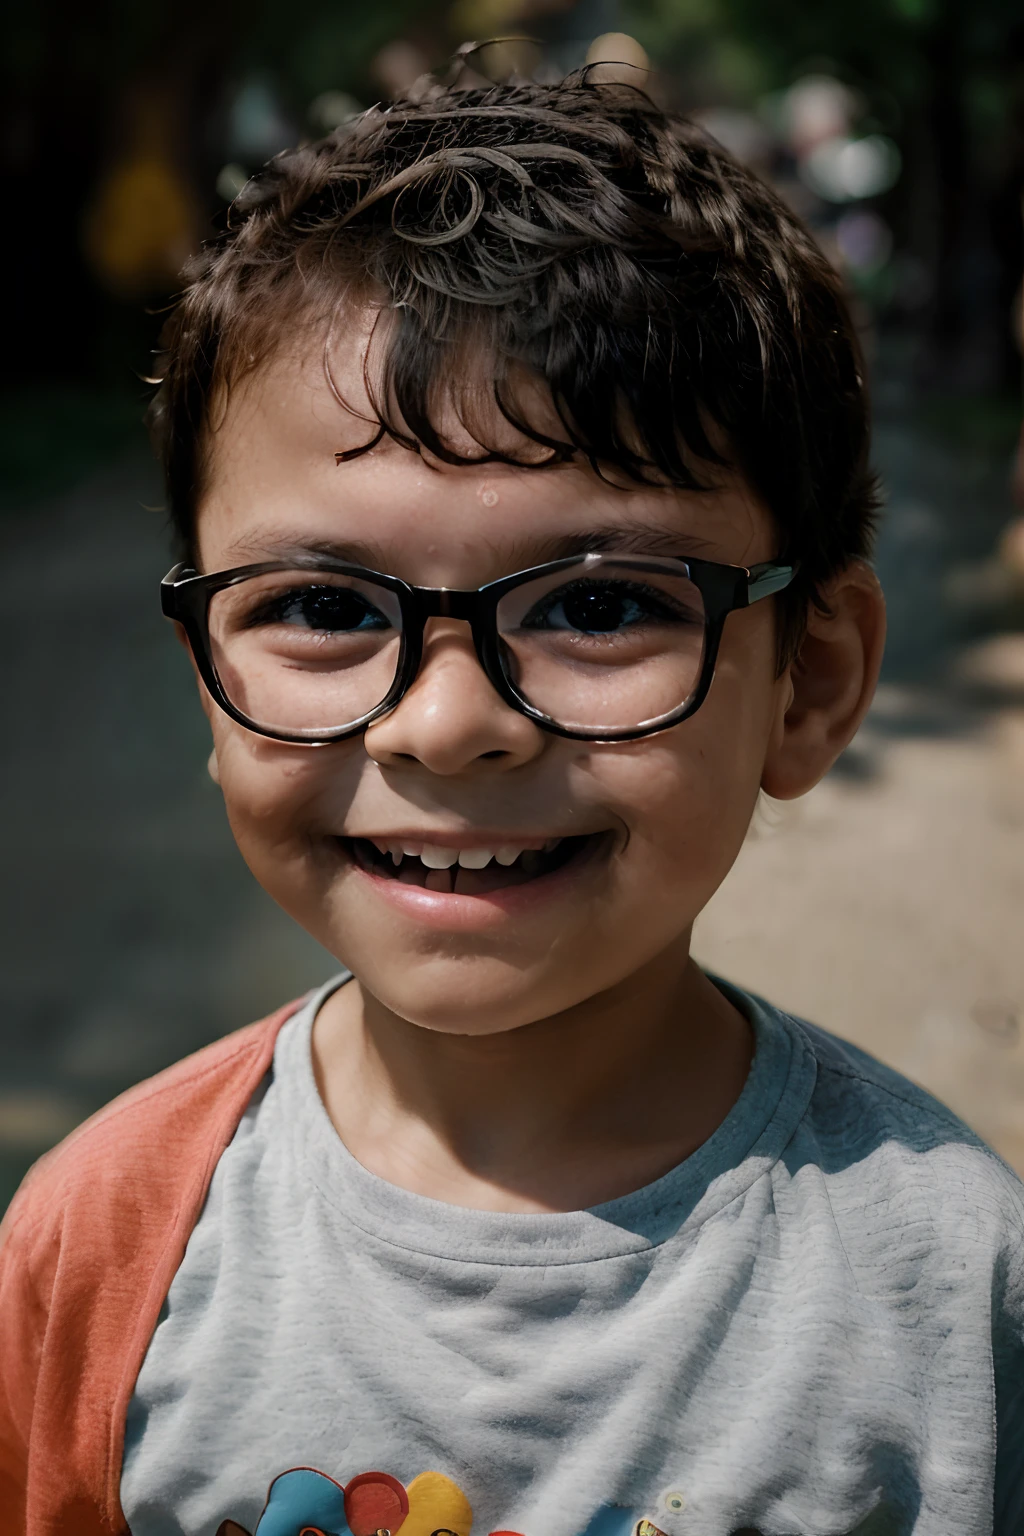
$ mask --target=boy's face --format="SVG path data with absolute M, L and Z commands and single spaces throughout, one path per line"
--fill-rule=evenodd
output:
M 630 980 L 673 951 L 684 962 L 693 922 L 729 869 L 743 841 L 758 794 L 765 757 L 791 696 L 788 675 L 777 678 L 773 603 L 762 602 L 728 617 L 711 693 L 694 717 L 658 735 L 612 746 L 549 735 L 501 701 L 478 666 L 467 624 L 445 618 L 428 621 L 420 676 L 397 708 L 357 737 L 318 749 L 278 743 L 247 731 L 206 699 L 215 741 L 216 770 L 238 846 L 259 881 L 293 917 L 353 970 L 367 991 L 410 1022 L 453 1032 L 496 1032 L 547 1017 Z M 436 466 L 390 441 L 339 467 L 334 454 L 366 441 L 373 431 L 333 398 L 314 345 L 306 358 L 279 356 L 231 396 L 223 424 L 211 439 L 209 484 L 198 515 L 201 567 L 208 572 L 280 557 L 284 550 L 329 544 L 364 550 L 361 562 L 421 586 L 474 588 L 545 559 L 553 540 L 603 527 L 649 529 L 661 555 L 668 535 L 681 553 L 744 566 L 778 554 L 769 514 L 736 478 L 709 493 L 613 488 L 583 467 Z M 566 836 L 588 837 L 579 854 L 558 870 L 477 895 L 465 895 L 385 876 L 354 858 L 350 838 L 466 849 L 532 847 Z M 359 406 L 360 348 L 335 359 L 334 375 L 345 399 Z

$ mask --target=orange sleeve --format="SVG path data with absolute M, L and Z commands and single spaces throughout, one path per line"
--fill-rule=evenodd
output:
M 272 1056 L 278 1030 L 298 1005 L 290 1004 L 260 1023 L 238 1031 L 126 1093 L 79 1128 L 32 1168 L 0 1225 L 0 1506 L 3 1536 L 128 1536 L 119 1497 L 125 1414 L 157 1317 L 206 1196 L 211 1176 Z
M 41 1234 L 31 1212 L 32 1173 L 14 1198 L 0 1226 L 0 1509 L 4 1510 L 5 1530 L 24 1532 L 26 1520 L 25 1504 L 28 1472 L 28 1455 L 40 1359 L 53 1279 L 53 1264 L 44 1262 L 56 1252 L 56 1242 Z

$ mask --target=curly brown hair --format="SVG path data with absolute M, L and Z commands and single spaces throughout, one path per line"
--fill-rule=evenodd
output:
M 634 88 L 590 83 L 581 73 L 555 85 L 516 82 L 469 90 L 443 86 L 364 112 L 322 141 L 278 156 L 239 193 L 222 232 L 193 261 L 162 338 L 162 380 L 150 413 L 175 527 L 186 558 L 193 552 L 196 511 L 202 491 L 214 399 L 286 341 L 327 334 L 343 295 L 379 306 L 379 364 L 370 391 L 375 415 L 366 447 L 384 435 L 450 463 L 509 461 L 476 425 L 480 456 L 467 458 L 440 435 L 436 423 L 442 395 L 451 398 L 467 346 L 485 362 L 498 409 L 550 462 L 581 458 L 601 474 L 700 491 L 714 482 L 713 466 L 735 466 L 771 511 L 780 534 L 779 558 L 799 564 L 799 579 L 783 599 L 783 650 L 789 652 L 823 583 L 852 558 L 869 554 L 878 500 L 869 460 L 869 412 L 858 344 L 839 279 L 804 226 L 772 191 L 695 124 L 664 112 Z M 522 380 L 543 381 L 559 427 L 538 426 Z

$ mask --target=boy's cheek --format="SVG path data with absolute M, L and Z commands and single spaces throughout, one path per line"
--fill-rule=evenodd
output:
M 678 928 L 687 927 L 694 921 L 728 874 L 745 839 L 756 796 L 749 797 L 740 805 L 724 807 L 706 799 L 694 798 L 661 820 L 633 830 L 622 866 L 624 907 L 640 912 L 664 909 L 674 912 Z
M 603 802 L 618 810 L 633 840 L 651 844 L 651 857 L 690 855 L 686 862 L 707 857 L 716 865 L 726 858 L 729 865 L 747 829 L 757 799 L 762 757 L 755 742 L 744 742 L 733 732 L 721 735 L 699 730 L 700 715 L 670 733 L 631 745 L 630 754 L 606 759 L 598 765 Z
M 308 842 L 312 826 L 329 821 L 332 827 L 341 827 L 353 796 L 358 772 L 358 743 L 340 743 L 323 749 L 291 746 L 254 735 L 229 721 L 214 722 L 214 746 L 218 778 L 231 827 L 239 841 L 264 838 L 276 843 Z
M 744 842 L 758 800 L 763 756 L 763 724 L 748 733 L 736 730 L 736 716 L 728 723 L 733 728 L 717 730 L 713 714 L 704 722 L 699 714 L 672 733 L 636 745 L 642 748 L 627 779 L 624 763 L 606 765 L 606 786 L 610 805 L 618 801 L 630 833 L 620 875 L 627 885 L 622 906 L 654 915 L 661 906 L 673 911 L 681 929 L 693 922 L 729 873 Z

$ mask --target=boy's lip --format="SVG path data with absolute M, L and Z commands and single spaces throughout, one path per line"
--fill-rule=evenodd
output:
M 339 848 L 347 848 L 345 857 L 350 869 L 382 899 L 417 924 L 450 932 L 490 931 L 511 919 L 556 898 L 580 878 L 599 860 L 604 861 L 612 851 L 613 836 L 607 828 L 595 833 L 581 834 L 578 830 L 569 835 L 583 844 L 580 852 L 564 865 L 520 883 L 472 894 L 431 889 L 418 884 L 406 884 L 368 869 L 350 846 L 356 835 L 348 833 L 336 840 Z M 490 847 L 482 835 L 474 835 L 472 841 L 463 841 L 461 847 Z M 534 839 L 535 848 L 552 841 L 553 834 L 544 839 Z M 514 842 L 512 835 L 504 831 L 500 836 Z M 396 841 L 401 834 L 390 833 Z M 435 832 L 430 840 L 441 837 Z

